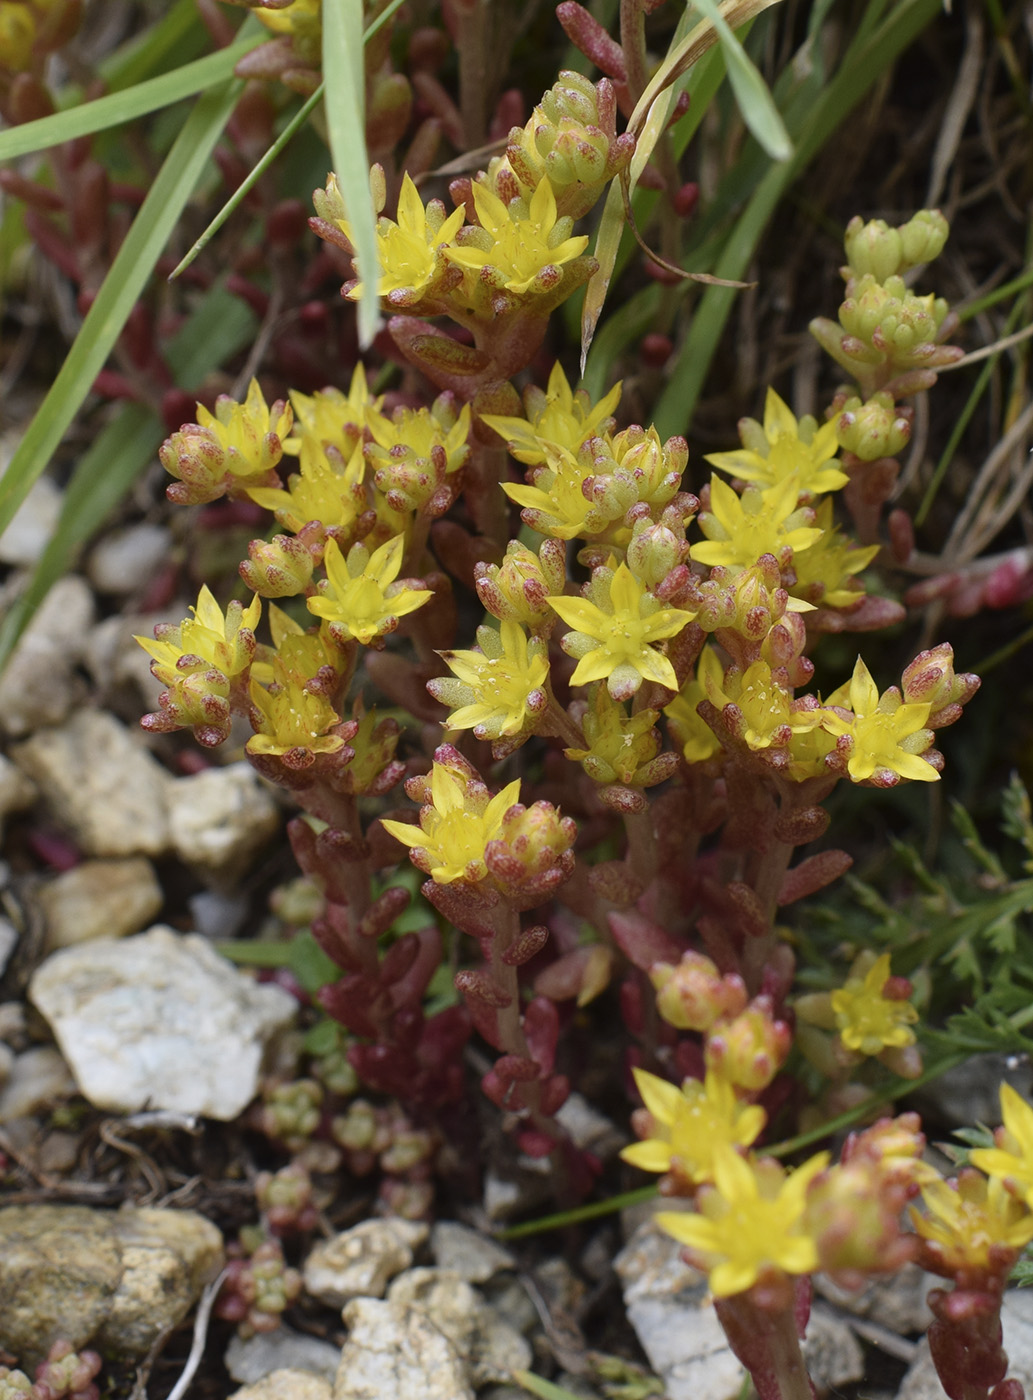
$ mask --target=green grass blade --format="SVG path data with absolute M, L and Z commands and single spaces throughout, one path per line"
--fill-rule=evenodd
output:
M 152 460 L 165 432 L 156 415 L 141 404 L 126 404 L 102 432 L 78 464 L 66 492 L 57 525 L 22 594 L 0 623 L 0 669 L 52 585 L 73 567 L 79 551 Z M 250 307 L 219 285 L 206 296 L 166 347 L 165 358 L 178 383 L 185 387 L 197 383 L 253 339 L 258 321 Z
M 231 77 L 237 61 L 264 40 L 265 34 L 253 34 L 249 37 L 168 73 L 65 111 L 0 132 L 0 161 L 6 161 L 127 122 L 203 91 Z
M 165 245 L 238 98 L 243 85 L 236 79 L 200 96 L 149 191 L 48 394 L 33 419 L 0 482 L 0 535 L 7 527 L 30 486 L 43 471 L 79 409 L 114 346 Z
M 178 278 L 190 265 L 246 197 L 257 182 L 309 117 L 322 99 L 325 85 L 322 82 L 292 117 L 284 129 L 229 198 L 169 276 L 170 282 Z
M 369 162 L 366 148 L 363 55 L 363 0 L 325 0 L 323 7 L 323 70 L 326 93 L 326 116 L 332 160 L 348 219 L 351 240 L 362 274 L 363 292 L 358 304 L 358 328 L 360 345 L 365 348 L 371 344 L 380 322 L 377 288 L 379 281 L 379 263 L 375 215 L 369 187 Z
M 694 7 L 714 24 L 724 55 L 730 84 L 746 126 L 771 158 L 780 161 L 788 159 L 792 152 L 792 144 L 779 112 L 763 78 L 722 16 L 714 0 L 693 0 Z
M 172 66 L 169 60 L 171 55 L 187 47 L 188 53 L 180 56 L 180 61 L 198 56 L 210 47 L 211 39 L 201 20 L 195 0 L 176 0 L 157 21 L 140 34 L 133 37 L 99 63 L 98 70 L 110 93 L 131 87 Z
M 902 0 L 862 43 L 851 43 L 832 81 L 811 105 L 803 127 L 795 136 L 796 146 L 789 161 L 772 165 L 756 189 L 735 226 L 713 271 L 726 280 L 740 280 L 778 203 L 788 186 L 805 168 L 884 71 L 938 13 L 941 0 Z M 654 424 L 662 438 L 686 432 L 736 295 L 735 290 L 711 286 L 703 293 L 676 365 L 654 412 Z

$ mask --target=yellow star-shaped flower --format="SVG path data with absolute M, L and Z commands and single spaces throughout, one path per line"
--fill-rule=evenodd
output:
M 600 586 L 595 588 L 596 596 L 603 596 L 603 608 L 585 598 L 549 597 L 549 603 L 565 623 L 578 630 L 566 634 L 560 642 L 565 652 L 579 659 L 570 684 L 583 685 L 604 679 L 614 700 L 628 700 L 646 679 L 677 691 L 677 680 L 671 661 L 652 644 L 677 635 L 695 615 L 683 609 L 665 607 L 643 587 L 623 562 L 610 576 L 606 594 Z

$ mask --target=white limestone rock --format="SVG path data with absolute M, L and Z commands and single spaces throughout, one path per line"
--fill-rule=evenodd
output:
M 497 1273 L 515 1267 L 513 1257 L 509 1252 L 491 1238 L 457 1222 L 441 1221 L 432 1226 L 430 1243 L 431 1251 L 440 1269 L 452 1271 L 465 1281 L 474 1284 L 486 1282 Z
M 30 1116 L 40 1110 L 76 1093 L 76 1085 L 68 1066 L 59 1051 L 50 1046 L 39 1046 L 28 1049 L 8 1062 L 6 1082 L 0 1092 L 0 1125 Z
M 61 723 L 82 693 L 83 685 L 75 670 L 83 656 L 87 636 L 94 617 L 93 595 L 85 581 L 73 574 L 55 583 L 21 636 L 0 678 L 0 726 L 9 737 L 20 738 L 44 727 Z
M 421 1310 L 371 1298 L 354 1298 L 344 1310 L 344 1319 L 350 1334 L 345 1344 L 333 1391 L 333 1400 L 462 1400 L 475 1400 L 464 1366 L 452 1345 Z
M 102 537 L 90 554 L 87 571 L 91 583 L 99 592 L 125 596 L 138 591 L 148 583 L 169 553 L 172 535 L 166 527 L 145 522 L 112 530 Z
M 388 1291 L 387 1301 L 403 1306 L 421 1309 L 452 1344 L 457 1354 L 467 1366 L 471 1383 L 478 1388 L 487 1382 L 507 1380 L 513 1372 L 529 1368 L 534 1357 L 530 1343 L 494 1311 L 474 1288 L 457 1274 L 440 1268 L 415 1268 L 407 1271 L 394 1280 Z
M 142 734 L 133 733 L 112 714 L 83 708 L 58 728 L 41 729 L 11 751 L 17 766 L 37 783 L 54 816 L 69 828 L 85 854 L 100 857 L 162 854 L 169 846 L 167 791 L 173 781 L 145 747 Z
M 97 1107 L 119 1112 L 159 1109 L 229 1121 L 237 1117 L 256 1093 L 264 1051 L 270 1039 L 292 1021 L 297 1004 L 281 987 L 256 984 L 217 954 L 204 939 L 159 925 L 145 933 L 121 940 L 103 939 L 55 952 L 35 971 L 28 994 L 49 1023 L 67 1059 L 81 1092 Z
M 39 889 L 39 900 L 46 923 L 46 948 L 48 952 L 104 937 L 117 939 L 142 931 L 162 908 L 163 894 L 151 863 L 144 856 L 119 859 L 86 861 L 58 875 Z
M 284 1323 L 272 1332 L 257 1334 L 245 1340 L 236 1334 L 231 1340 L 224 1357 L 224 1363 L 229 1374 L 235 1381 L 250 1386 L 278 1372 L 303 1372 L 322 1379 L 329 1389 L 335 1376 L 340 1359 L 340 1347 L 296 1331 Z
M 168 795 L 171 839 L 177 855 L 200 874 L 224 881 L 235 879 L 247 869 L 254 856 L 279 828 L 279 812 L 269 790 L 246 761 L 219 768 L 209 768 L 197 774 L 177 779 L 170 784 Z
M 304 1265 L 304 1283 L 308 1293 L 330 1306 L 340 1307 L 357 1297 L 383 1297 L 389 1281 L 413 1263 L 413 1251 L 427 1239 L 428 1225 L 395 1217 L 368 1219 L 314 1247 Z

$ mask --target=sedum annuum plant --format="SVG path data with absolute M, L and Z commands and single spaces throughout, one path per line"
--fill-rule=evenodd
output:
M 621 419 L 621 384 L 594 403 L 556 361 L 537 383 L 551 315 L 597 272 L 582 221 L 633 156 L 634 136 L 618 133 L 615 83 L 565 72 L 485 168 L 451 186 L 452 209 L 390 162 L 371 171 L 379 269 L 354 261 L 349 222 L 335 176 L 315 193 L 312 227 L 344 270 L 346 299 L 374 276 L 405 392 L 378 393 L 361 364 L 329 370 L 330 386 L 270 402 L 254 380 L 242 404 L 223 397 L 161 449 L 174 502 L 248 501 L 271 515 L 239 569 L 251 598 L 221 608 L 204 588 L 191 617 L 142 640 L 164 689 L 148 730 L 190 729 L 208 747 L 247 730 L 246 757 L 298 805 L 289 832 L 300 867 L 325 896 L 312 933 L 340 971 L 317 1000 L 349 1032 L 348 1066 L 364 1085 L 426 1112 L 463 1095 L 462 1046 L 474 1032 L 495 1054 L 481 1082 L 525 1155 L 550 1159 L 561 1197 L 584 1196 L 600 1165 L 564 1128 L 566 1011 L 615 990 L 629 1039 L 639 1140 L 622 1155 L 693 1207 L 658 1219 L 709 1279 L 728 1338 L 766 1400 L 808 1400 L 798 1332 L 817 1268 L 853 1287 L 916 1258 L 954 1284 L 934 1294 L 933 1357 L 957 1395 L 1008 1400 L 998 1318 L 1004 1280 L 1033 1231 L 1033 1109 L 1006 1096 L 1001 1140 L 948 1183 L 924 1165 L 916 1115 L 879 1121 L 850 1137 L 836 1162 L 824 1151 L 788 1168 L 763 1153 L 762 1139 L 776 1113 L 785 1127 L 805 1083 L 814 1091 L 797 1124 L 811 1127 L 896 1076 L 921 1073 L 912 983 L 892 972 L 889 955 L 859 954 L 833 991 L 802 991 L 785 909 L 842 876 L 851 857 L 833 848 L 798 854 L 827 832 L 826 801 L 840 783 L 878 790 L 942 779 L 936 732 L 957 720 L 978 686 L 944 642 L 915 655 L 898 679 L 875 673 L 860 655 L 829 691 L 815 687 L 813 655 L 824 633 L 867 633 L 901 621 L 904 608 L 868 584 L 916 397 L 961 353 L 947 343 L 957 320 L 940 297 L 915 291 L 907 275 L 940 254 L 949 231 L 938 211 L 922 211 L 898 228 L 855 218 L 847 230 L 840 313 L 811 330 L 848 379 L 820 419 L 797 416 L 772 387 L 731 446 L 691 468 L 687 441 Z M 276 6 L 266 18 L 283 53 L 312 55 L 313 6 Z M 426 924 L 394 931 L 411 895 L 394 873 L 409 860 L 421 874 Z M 449 959 L 455 997 L 430 1013 L 424 993 Z M 566 3 L 567 29 L 588 24 Z

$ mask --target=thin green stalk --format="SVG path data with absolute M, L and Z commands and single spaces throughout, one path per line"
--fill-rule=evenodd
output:
M 925 492 L 915 517 L 916 528 L 923 525 L 931 509 L 963 435 L 987 387 L 1003 351 L 999 350 L 986 359 L 975 381 L 961 413 L 957 416 L 946 444 Z M 1023 313 L 1023 303 L 1020 299 L 1013 307 L 1005 324 L 1005 337 L 1015 328 Z
M 323 81 L 292 117 L 282 132 L 248 174 L 167 279 L 172 282 L 182 274 L 242 202 L 261 177 L 301 128 L 323 98 L 325 85 Z M 388 21 L 406 0 L 392 0 L 391 4 L 368 26 L 363 35 L 363 40 L 366 44 Z

